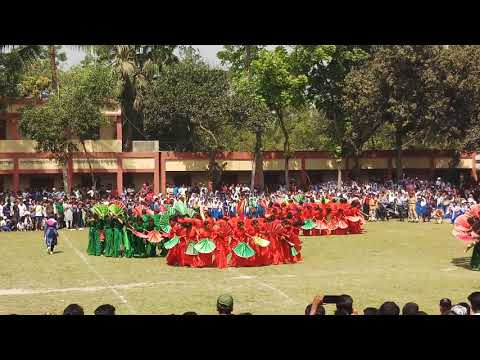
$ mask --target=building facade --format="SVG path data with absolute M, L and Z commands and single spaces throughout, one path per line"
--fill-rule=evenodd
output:
M 208 154 L 202 153 L 193 153 L 158 151 L 158 142 L 133 142 L 132 152 L 122 152 L 122 113 L 118 110 L 103 112 L 110 120 L 109 124 L 99 129 L 98 140 L 86 141 L 87 153 L 81 152 L 74 155 L 67 165 L 68 190 L 81 186 L 89 186 L 91 182 L 90 165 L 100 186 L 110 186 L 120 192 L 127 186 L 139 187 L 145 182 L 153 184 L 155 192 L 164 192 L 167 184 L 182 184 L 207 183 Z M 18 127 L 21 116 L 20 110 L 26 101 L 22 99 L 11 99 L 4 111 L 0 112 L 0 189 L 17 191 L 41 188 L 62 187 L 63 168 L 46 153 L 38 153 L 35 148 L 35 141 L 23 138 Z M 456 157 L 454 151 L 431 151 L 404 151 L 402 160 L 405 175 L 426 178 L 445 176 L 453 171 L 467 177 L 477 177 L 477 153 L 464 153 Z M 312 183 L 335 180 L 337 176 L 337 162 L 331 153 L 318 151 L 295 152 L 289 162 L 290 177 L 298 182 L 304 182 L 306 178 Z M 377 180 L 392 179 L 395 172 L 394 151 L 368 151 L 363 153 L 359 160 L 360 178 Z M 253 152 L 224 152 L 217 154 L 216 160 L 224 165 L 223 180 L 226 183 L 249 183 L 253 162 Z M 264 152 L 264 176 L 266 185 L 282 184 L 284 175 L 284 160 L 282 152 Z M 341 159 L 342 177 L 348 177 L 354 165 L 353 159 Z

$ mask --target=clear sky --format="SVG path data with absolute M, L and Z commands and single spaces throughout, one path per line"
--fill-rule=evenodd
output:
M 217 52 L 222 49 L 223 45 L 192 45 L 199 50 L 201 55 L 205 58 L 208 63 L 212 65 L 220 65 L 218 58 L 216 56 Z M 74 50 L 69 47 L 64 47 L 67 55 L 67 61 L 66 66 L 69 67 L 76 64 L 80 63 L 83 59 L 85 55 L 82 51 Z

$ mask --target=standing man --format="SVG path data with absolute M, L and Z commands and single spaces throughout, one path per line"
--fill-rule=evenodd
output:
M 415 192 L 411 191 L 409 194 L 408 203 L 408 219 L 409 221 L 418 222 L 418 216 L 416 210 L 417 198 Z
M 40 201 L 38 201 L 35 206 L 34 208 L 35 224 L 35 229 L 37 230 L 41 230 L 42 228 L 43 215 L 44 211 L 43 207 Z

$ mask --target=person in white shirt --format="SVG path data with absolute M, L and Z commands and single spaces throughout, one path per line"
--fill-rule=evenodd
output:
M 34 208 L 35 224 L 35 229 L 37 230 L 41 230 L 42 228 L 42 224 L 44 213 L 44 208 L 40 202 L 36 204 Z
M 25 213 L 27 209 L 26 205 L 22 202 L 24 201 L 19 201 L 21 202 L 17 205 L 19 210 L 19 217 L 22 218 L 25 216 Z

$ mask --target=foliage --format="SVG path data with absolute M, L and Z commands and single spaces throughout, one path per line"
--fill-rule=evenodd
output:
M 344 108 L 345 102 L 343 98 L 344 95 L 345 79 L 352 69 L 366 61 L 373 50 L 370 46 L 346 45 L 299 45 L 294 47 L 293 56 L 300 72 L 306 74 L 308 79 L 307 96 L 319 111 L 323 111 L 326 116 L 324 119 L 327 123 L 324 128 L 335 144 L 333 147 L 338 156 L 346 155 L 349 151 L 345 137 L 348 136 L 351 126 L 349 119 Z
M 212 69 L 207 64 L 187 62 L 182 62 L 165 69 L 163 76 L 153 82 L 152 87 L 145 97 L 145 131 L 149 139 L 173 138 L 191 151 L 216 151 L 228 148 L 231 139 L 223 135 L 225 131 L 232 128 L 232 99 L 227 74 L 224 70 Z
M 42 106 L 25 108 L 20 125 L 21 132 L 37 142 L 37 150 L 50 153 L 60 162 L 64 163 L 71 157 L 73 153 L 78 151 L 77 141 L 73 139 L 77 137 L 80 141 L 95 138 L 93 131 L 103 124 L 106 120 L 101 111 L 101 107 L 111 99 L 111 90 L 113 86 L 113 77 L 111 71 L 106 66 L 97 66 L 75 67 L 63 75 L 61 91 L 48 99 Z
M 25 97 L 29 96 L 38 97 L 47 97 L 52 91 L 52 70 L 51 61 L 47 47 L 42 46 L 38 58 L 34 61 L 30 62 L 25 68 L 25 70 L 21 77 L 19 88 L 20 94 Z M 67 60 L 65 53 L 60 45 L 55 45 L 56 55 L 56 65 L 61 68 L 62 64 Z M 61 76 L 61 71 L 60 69 L 59 76 Z
M 117 87 L 119 100 L 121 105 L 126 127 L 124 148 L 130 148 L 132 140 L 144 139 L 143 106 L 143 101 L 144 95 L 151 86 L 153 79 L 161 75 L 161 71 L 164 65 L 176 62 L 177 58 L 173 53 L 177 45 L 103 45 L 94 47 L 94 51 L 99 61 L 113 67 L 118 80 Z

